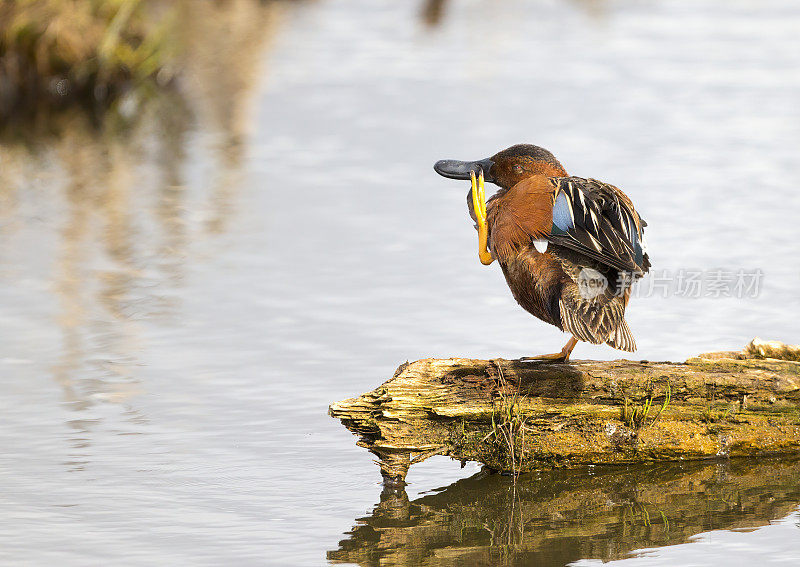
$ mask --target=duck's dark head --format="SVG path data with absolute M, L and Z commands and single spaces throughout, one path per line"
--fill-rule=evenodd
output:
M 434 165 L 434 170 L 441 175 L 448 178 L 469 180 L 471 171 L 477 175 L 483 171 L 485 181 L 493 183 L 505 189 L 509 189 L 524 179 L 537 175 L 542 175 L 550 177 L 560 177 L 568 175 L 563 167 L 551 152 L 538 146 L 527 144 L 518 144 L 504 150 L 486 159 L 475 161 L 441 160 Z

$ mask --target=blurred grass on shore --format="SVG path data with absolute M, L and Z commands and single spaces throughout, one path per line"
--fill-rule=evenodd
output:
M 141 91 L 156 90 L 170 84 L 173 73 L 168 66 L 176 48 L 171 38 L 176 21 L 168 6 L 151 0 L 17 0 L 0 2 L 0 120 L 8 121 L 77 105 L 98 109 L 106 108 L 125 93 L 135 89 Z

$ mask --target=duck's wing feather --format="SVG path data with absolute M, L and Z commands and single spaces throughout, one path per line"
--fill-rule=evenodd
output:
M 643 228 L 646 224 L 641 219 L 627 196 L 615 186 L 595 180 L 576 177 L 549 178 L 554 187 L 552 228 L 546 240 L 573 250 L 607 266 L 639 276 L 647 272 L 650 265 L 644 242 Z

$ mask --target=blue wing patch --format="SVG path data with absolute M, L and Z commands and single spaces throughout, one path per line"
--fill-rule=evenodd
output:
M 572 249 L 608 266 L 621 270 L 644 274 L 650 266 L 643 241 L 642 224 L 636 222 L 636 212 L 627 197 L 614 186 L 593 180 L 574 177 L 550 179 L 557 191 L 552 210 L 552 226 L 548 241 Z
M 574 222 L 572 218 L 570 205 L 564 192 L 559 192 L 557 197 L 553 206 L 553 228 L 559 230 L 553 231 L 557 234 L 559 233 L 566 234 L 568 230 L 574 227 Z

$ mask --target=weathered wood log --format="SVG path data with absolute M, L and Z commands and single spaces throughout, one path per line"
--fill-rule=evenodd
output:
M 439 453 L 463 461 L 480 461 L 493 470 L 516 473 L 545 468 L 592 464 L 625 463 L 794 453 L 800 450 L 800 348 L 755 340 L 740 352 L 707 353 L 680 363 L 619 360 L 607 362 L 575 361 L 566 364 L 520 360 L 427 359 L 401 365 L 392 378 L 371 392 L 332 404 L 328 412 L 359 437 L 358 444 L 377 455 L 385 482 L 403 484 L 409 466 Z
M 513 487 L 510 477 L 478 475 L 457 482 L 442 491 L 411 501 L 404 491 L 385 490 L 372 514 L 358 520 L 338 547 L 326 555 L 332 563 L 356 564 L 364 567 L 391 566 L 457 567 L 467 565 L 567 565 L 585 557 L 607 561 L 626 558 L 634 550 L 682 543 L 702 532 L 725 529 L 751 529 L 790 515 L 800 500 L 800 460 L 799 456 L 753 460 L 741 459 L 719 462 L 656 463 L 618 467 L 614 466 L 545 471 L 518 479 Z

